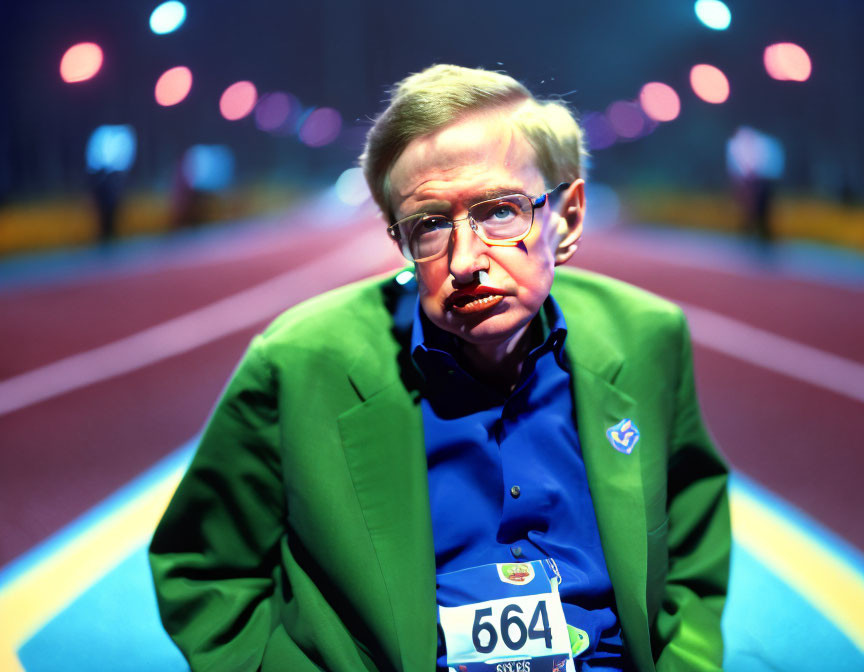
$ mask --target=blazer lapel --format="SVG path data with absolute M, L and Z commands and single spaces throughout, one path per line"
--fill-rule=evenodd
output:
M 433 670 L 437 646 L 436 631 L 435 561 L 428 493 L 427 469 L 420 406 L 400 380 L 388 377 L 369 365 L 376 357 L 364 357 L 362 351 L 349 375 L 362 400 L 358 405 L 340 415 L 338 421 L 346 460 L 370 536 L 386 590 L 381 607 L 389 606 L 393 622 L 374 624 L 393 668 L 407 670 Z
M 589 485 L 608 571 L 614 588 L 620 621 L 630 656 L 639 661 L 652 661 L 646 602 L 647 572 L 647 529 L 639 442 L 629 455 L 617 451 L 606 437 L 606 430 L 625 418 L 633 418 L 637 413 L 636 402 L 613 384 L 623 363 L 621 356 L 586 328 L 568 338 L 568 354 L 573 370 L 573 383 L 577 417 L 577 426 Z

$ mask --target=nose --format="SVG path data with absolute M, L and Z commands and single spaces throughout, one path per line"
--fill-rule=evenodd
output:
M 481 270 L 489 270 L 488 247 L 472 229 L 470 219 L 455 223 L 451 239 L 451 247 L 449 251 L 449 269 L 456 285 L 470 284 L 474 279 L 477 272 Z

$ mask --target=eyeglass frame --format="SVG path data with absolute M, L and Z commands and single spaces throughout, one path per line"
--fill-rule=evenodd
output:
M 518 192 L 508 195 L 513 196 L 519 195 L 528 198 L 532 207 L 531 220 L 525 232 L 515 237 L 503 239 L 491 239 L 486 237 L 482 227 L 469 214 L 464 217 L 455 219 L 448 219 L 441 215 L 426 214 L 430 216 L 440 217 L 451 226 L 450 237 L 457 227 L 457 222 L 463 222 L 469 219 L 469 227 L 486 245 L 493 246 L 512 247 L 517 245 L 529 235 L 533 227 L 535 211 L 559 195 L 564 190 L 570 187 L 572 183 L 562 182 L 553 189 L 546 192 L 535 198 Z M 405 220 L 423 213 L 417 213 L 400 219 L 387 227 L 388 234 L 399 246 L 401 252 L 408 260 L 416 263 L 435 260 L 441 257 L 447 251 L 449 244 L 443 246 L 439 253 L 418 259 L 408 256 L 403 247 L 398 225 Z M 468 210 L 484 203 L 505 199 L 507 195 L 481 201 L 470 206 Z

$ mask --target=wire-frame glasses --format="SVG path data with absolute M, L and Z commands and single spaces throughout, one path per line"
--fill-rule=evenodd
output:
M 467 216 L 459 219 L 449 219 L 442 215 L 419 213 L 401 219 L 388 227 L 388 233 L 398 244 L 404 256 L 409 260 L 417 262 L 433 260 L 441 256 L 447 251 L 452 232 L 459 222 L 467 221 L 471 229 L 486 245 L 499 246 L 515 246 L 529 234 L 533 223 L 534 211 L 569 187 L 570 183 L 561 183 L 554 189 L 535 198 L 519 193 L 499 197 L 474 204 L 468 209 Z

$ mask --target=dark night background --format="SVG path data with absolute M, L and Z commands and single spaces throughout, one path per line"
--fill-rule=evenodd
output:
M 332 180 L 355 159 L 369 118 L 381 109 L 387 87 L 408 73 L 440 61 L 505 70 L 542 96 L 563 95 L 580 112 L 603 110 L 616 99 L 633 100 L 646 81 L 663 81 L 679 91 L 682 114 L 647 137 L 595 152 L 592 177 L 614 185 L 717 190 L 725 189 L 724 142 L 739 125 L 746 124 L 779 138 L 786 152 L 786 173 L 780 189 L 828 197 L 861 198 L 864 157 L 864 44 L 859 36 L 864 23 L 864 4 L 856 0 L 728 2 L 734 20 L 727 31 L 711 31 L 696 21 L 691 2 L 581 1 L 501 2 L 368 3 L 327 0 L 315 2 L 189 2 L 187 22 L 175 33 L 155 36 L 147 25 L 154 3 L 46 0 L 35 5 L 7 2 L 0 11 L 3 105 L 0 109 L 0 197 L 4 203 L 82 190 L 86 182 L 82 157 L 88 135 L 101 123 L 131 123 L 138 135 L 138 156 L 128 181 L 129 190 L 165 190 L 182 150 L 195 143 L 226 143 L 235 151 L 238 181 L 279 183 Z M 327 148 L 308 149 L 291 137 L 277 137 L 258 130 L 251 118 L 229 123 L 220 117 L 216 103 L 223 88 L 240 79 L 252 80 L 260 93 L 281 89 L 295 94 L 305 106 L 329 106 L 340 110 L 345 123 L 339 140 Z M 763 47 L 782 40 L 803 45 L 813 59 L 813 74 L 806 83 L 772 81 L 762 66 Z M 106 54 L 102 70 L 91 80 L 68 86 L 57 75 L 61 55 L 78 41 L 96 41 Z M 726 103 L 712 106 L 697 99 L 688 86 L 689 68 L 700 61 L 718 66 L 729 78 L 732 93 Z M 155 105 L 152 88 L 161 71 L 180 64 L 190 66 L 195 78 L 189 98 L 173 108 Z

